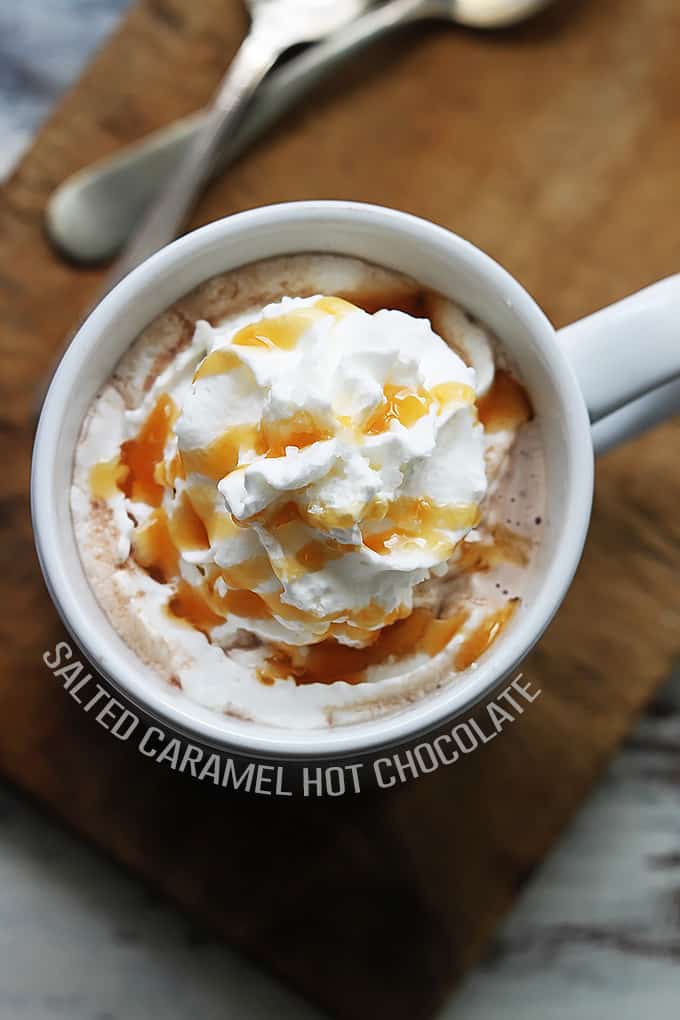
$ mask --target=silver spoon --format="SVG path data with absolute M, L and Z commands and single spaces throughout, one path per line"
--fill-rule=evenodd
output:
M 154 197 L 172 177 L 193 142 L 214 114 L 202 111 L 162 129 L 71 176 L 53 194 L 46 210 L 47 230 L 52 241 L 65 255 L 81 263 L 98 263 L 114 257 L 134 231 Z M 214 135 L 208 158 L 204 158 L 200 184 L 211 173 L 225 168 L 315 83 L 337 63 L 392 28 L 424 19 L 439 19 L 474 28 L 495 29 L 508 27 L 525 19 L 547 6 L 553 0 L 393 0 L 368 11 L 265 77 L 234 132 L 227 137 L 223 128 Z M 117 278 L 157 247 L 174 237 L 179 226 L 176 215 L 171 224 L 165 206 L 155 217 L 154 233 L 126 253 L 125 264 L 115 268 Z M 347 22 L 346 0 L 335 1 Z M 369 0 L 355 0 L 355 11 L 366 7 Z M 275 0 L 250 0 L 256 6 L 269 2 L 270 9 Z M 192 203 L 184 201 L 184 213 Z M 191 189 L 192 200 L 198 188 Z
M 204 118 L 190 140 L 177 168 L 158 190 L 149 209 L 145 213 L 106 282 L 108 289 L 136 266 L 176 236 L 214 165 L 217 152 L 228 135 L 237 129 L 258 86 L 282 54 L 294 45 L 322 39 L 366 9 L 371 0 L 244 0 L 251 17 L 250 27 L 213 98 Z

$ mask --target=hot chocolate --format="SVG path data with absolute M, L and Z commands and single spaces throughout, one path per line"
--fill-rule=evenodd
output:
M 71 503 L 81 560 L 96 596 L 120 635 L 163 678 L 202 706 L 275 726 L 324 727 L 394 711 L 472 669 L 526 603 L 532 556 L 541 536 L 544 469 L 539 430 L 525 390 L 497 339 L 453 302 L 392 271 L 351 258 L 312 253 L 264 260 L 209 280 L 151 323 L 129 350 L 89 410 L 77 448 Z

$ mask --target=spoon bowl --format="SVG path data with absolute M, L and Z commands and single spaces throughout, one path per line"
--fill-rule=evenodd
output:
M 449 10 L 447 17 L 461 25 L 472 28 L 487 29 L 499 29 L 506 28 L 526 20 L 554 2 L 554 0 L 449 0 L 444 4 Z

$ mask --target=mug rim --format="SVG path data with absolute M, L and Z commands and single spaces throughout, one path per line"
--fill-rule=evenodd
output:
M 362 754 L 406 742 L 471 709 L 515 670 L 538 640 L 562 602 L 580 559 L 589 523 L 593 484 L 593 451 L 589 419 L 580 385 L 547 317 L 524 287 L 493 258 L 448 229 L 399 210 L 359 202 L 314 200 L 264 206 L 220 219 L 190 232 L 154 254 L 118 283 L 99 303 L 81 325 L 53 375 L 42 409 L 34 442 L 31 475 L 31 510 L 35 542 L 41 569 L 53 601 L 72 637 L 111 685 L 150 716 L 176 731 L 222 750 L 253 757 L 314 760 Z M 225 726 L 201 719 L 161 698 L 149 685 L 144 686 L 116 655 L 103 655 L 94 628 L 78 603 L 69 581 L 68 565 L 55 508 L 47 495 L 49 472 L 68 399 L 90 355 L 130 304 L 167 273 L 185 264 L 199 251 L 226 244 L 244 230 L 260 231 L 276 224 L 314 220 L 327 229 L 330 221 L 345 222 L 358 218 L 379 228 L 407 231 L 415 244 L 447 246 L 452 258 L 472 265 L 522 318 L 549 364 L 553 381 L 570 411 L 562 423 L 569 454 L 579 464 L 567 496 L 561 540 L 547 570 L 547 580 L 525 615 L 462 683 L 450 683 L 440 690 L 436 702 L 427 694 L 411 705 L 368 721 L 302 731 L 261 726 L 267 733 L 254 733 L 228 732 Z M 111 633 L 118 633 L 107 618 Z

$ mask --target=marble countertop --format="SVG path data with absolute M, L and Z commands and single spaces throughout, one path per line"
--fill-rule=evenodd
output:
M 563 838 L 524 891 L 486 958 L 445 1006 L 437 1020 L 637 1020 L 646 1013 L 658 1020 L 674 1020 L 680 1008 L 680 672 L 671 677 Z M 166 1020 L 273 1017 L 319 1018 L 323 1015 L 223 945 L 195 929 L 183 915 L 150 894 L 142 885 L 69 834 L 8 788 L 0 788 L 0 1017 L 15 1020 L 144 1020 L 157 1014 Z M 6 175 L 56 98 L 71 83 L 93 49 L 114 26 L 129 0 L 27 0 L 0 8 L 0 176 Z

